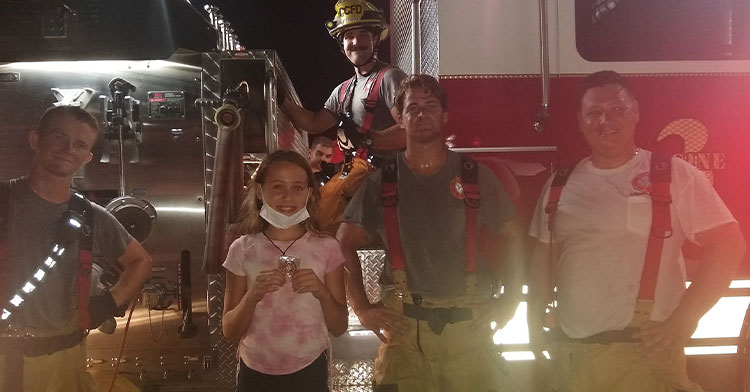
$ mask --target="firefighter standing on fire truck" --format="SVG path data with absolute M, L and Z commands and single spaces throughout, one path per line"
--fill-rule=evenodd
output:
M 377 46 L 387 38 L 389 30 L 382 11 L 366 0 L 340 0 L 335 4 L 336 16 L 325 25 L 330 34 L 339 44 L 343 53 L 354 67 L 355 75 L 335 88 L 321 110 L 312 112 L 299 106 L 291 100 L 282 98 L 281 110 L 287 115 L 295 126 L 312 134 L 317 134 L 339 126 L 338 141 L 347 158 L 340 173 L 334 176 L 321 190 L 321 199 L 319 204 L 321 228 L 326 231 L 335 234 L 345 207 L 363 180 L 381 162 L 383 157 L 403 149 L 405 145 L 403 129 L 396 125 L 396 112 L 393 106 L 393 97 L 399 84 L 407 75 L 398 68 L 377 60 Z
M 350 304 L 364 326 L 374 332 L 383 341 L 375 365 L 376 391 L 424 392 L 496 391 L 512 389 L 504 379 L 497 350 L 492 338 L 491 320 L 500 328 L 514 315 L 520 296 L 523 234 L 511 201 L 500 183 L 490 170 L 470 159 L 447 150 L 442 133 L 447 118 L 445 92 L 436 79 L 425 74 L 407 77 L 398 90 L 396 101 L 401 124 L 406 130 L 407 148 L 368 178 L 348 206 L 338 234 L 349 274 L 347 284 Z M 384 280 L 394 282 L 385 288 L 383 303 L 371 304 L 365 296 L 357 250 L 379 234 L 386 243 L 388 258 Z M 493 299 L 492 283 L 485 258 L 478 257 L 476 234 L 481 225 L 498 235 L 503 242 L 503 282 L 506 293 L 499 299 Z
M 557 329 L 553 329 L 554 392 L 619 391 L 702 391 L 701 387 L 687 379 L 684 347 L 702 317 L 722 295 L 744 253 L 745 244 L 736 222 L 704 174 L 683 160 L 650 152 L 636 147 L 634 135 L 639 116 L 638 105 L 625 79 L 613 71 L 601 71 L 588 76 L 582 83 L 578 120 L 583 136 L 591 148 L 591 155 L 569 169 L 562 169 L 546 184 L 529 231 L 537 240 L 532 262 L 532 281 L 529 319 L 531 332 L 538 337 L 547 303 L 552 300 L 552 287 L 557 286 Z M 685 290 L 684 264 L 681 248 L 686 239 L 702 247 L 702 262 L 689 288 Z
M 96 328 L 135 295 L 151 270 L 151 258 L 139 243 L 130 236 L 114 217 L 105 210 L 74 195 L 70 189 L 72 178 L 76 171 L 92 159 L 91 150 L 98 136 L 98 121 L 81 108 L 61 106 L 49 109 L 41 118 L 38 130 L 29 134 L 30 146 L 36 153 L 28 176 L 2 183 L 0 233 L 0 287 L 3 312 L 0 334 L 0 392 L 94 391 L 93 380 L 86 371 L 85 337 L 88 329 Z M 116 284 L 99 295 L 89 297 L 92 256 L 115 259 L 123 270 Z M 79 231 L 70 232 L 63 230 L 75 216 Z

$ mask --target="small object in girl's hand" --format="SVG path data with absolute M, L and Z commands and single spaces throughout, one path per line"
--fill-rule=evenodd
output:
M 284 255 L 279 257 L 279 270 L 283 273 L 290 279 L 299 269 L 300 265 L 300 257 L 288 256 Z

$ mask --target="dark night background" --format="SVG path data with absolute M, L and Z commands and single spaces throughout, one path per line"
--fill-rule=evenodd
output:
M 337 0 L 295 0 L 287 1 L 265 0 L 191 0 L 193 6 L 202 11 L 205 4 L 218 6 L 226 20 L 230 22 L 242 45 L 248 49 L 273 49 L 277 50 L 297 92 L 306 108 L 315 111 L 322 107 L 333 88 L 353 74 L 353 68 L 342 53 L 337 43 L 329 35 L 324 25 L 326 21 L 333 19 L 335 12 L 334 6 Z M 370 0 L 373 4 L 385 10 L 386 19 L 390 22 L 390 0 Z M 389 61 L 389 43 L 382 43 L 379 48 L 379 59 Z

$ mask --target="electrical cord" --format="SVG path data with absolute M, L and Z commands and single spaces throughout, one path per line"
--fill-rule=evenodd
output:
M 129 312 L 127 321 L 125 327 L 121 345 L 117 358 L 117 363 L 115 366 L 115 370 L 113 378 L 109 388 L 108 387 L 108 392 L 112 392 L 119 372 L 120 363 L 122 362 L 122 356 L 124 349 L 125 343 L 133 313 L 136 305 L 136 301 L 133 301 Z

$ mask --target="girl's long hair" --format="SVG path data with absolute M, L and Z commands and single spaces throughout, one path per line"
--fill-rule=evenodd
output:
M 307 177 L 307 185 L 312 189 L 307 201 L 307 209 L 310 217 L 302 223 L 308 231 L 316 234 L 320 233 L 318 221 L 318 202 L 320 197 L 318 187 L 308 161 L 297 152 L 288 150 L 278 150 L 264 159 L 249 180 L 247 192 L 241 207 L 240 234 L 256 234 L 265 230 L 270 225 L 260 215 L 260 210 L 263 205 L 261 187 L 265 181 L 268 173 L 276 163 L 283 162 L 291 163 L 303 169 Z

